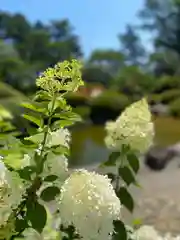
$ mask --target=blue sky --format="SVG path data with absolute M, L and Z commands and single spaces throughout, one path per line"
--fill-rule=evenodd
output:
M 75 33 L 79 34 L 81 44 L 86 55 L 88 55 L 93 49 L 98 48 L 118 48 L 119 44 L 117 38 L 117 34 L 124 31 L 125 27 L 128 22 L 133 24 L 138 22 L 136 15 L 137 11 L 142 8 L 144 0 L 62 0 L 0 0 L 0 10 L 8 11 L 13 13 L 20 12 L 24 14 L 30 21 L 39 20 L 46 22 L 53 19 L 57 19 L 68 18 L 71 22 L 75 29 Z M 142 35 L 143 39 L 145 39 L 145 35 Z

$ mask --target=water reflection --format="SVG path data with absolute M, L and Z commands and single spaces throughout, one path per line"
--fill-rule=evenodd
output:
M 76 167 L 84 165 L 93 165 L 101 162 L 107 160 L 109 153 L 108 149 L 103 145 L 98 144 L 98 143 L 93 141 L 93 139 L 89 138 L 88 138 L 90 136 L 86 136 L 88 137 L 83 141 L 82 142 L 81 149 L 82 150 L 78 151 L 75 149 L 73 149 L 73 152 L 72 157 L 70 160 L 70 162 L 71 166 L 76 165 Z

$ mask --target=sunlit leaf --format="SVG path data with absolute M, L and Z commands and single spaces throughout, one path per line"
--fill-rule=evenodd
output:
M 43 126 L 43 119 L 41 117 L 35 116 L 24 114 L 23 113 L 23 117 L 28 120 L 32 122 L 38 126 L 41 127 Z

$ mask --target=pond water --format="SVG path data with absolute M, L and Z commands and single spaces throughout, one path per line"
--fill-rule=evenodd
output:
M 70 161 L 70 166 L 74 166 L 93 165 L 99 162 L 105 161 L 108 157 L 109 153 L 108 149 L 105 147 L 104 142 L 105 134 L 104 126 L 88 125 L 75 126 L 72 130 L 72 153 Z M 180 142 L 180 119 L 175 119 L 167 117 L 154 117 L 155 131 L 156 134 L 155 139 L 155 143 L 162 146 L 167 146 L 175 143 Z

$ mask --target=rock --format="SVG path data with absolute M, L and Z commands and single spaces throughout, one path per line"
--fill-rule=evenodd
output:
M 161 116 L 168 116 L 169 115 L 169 111 L 168 106 L 160 103 L 156 104 L 152 106 L 151 107 L 151 111 L 154 115 Z
M 172 146 L 165 148 L 157 146 L 155 146 L 150 149 L 145 156 L 145 164 L 151 169 L 157 171 L 159 171 L 165 168 L 170 161 L 175 157 L 177 156 L 178 152 L 177 148 L 180 150 L 180 145 L 178 147 Z M 180 152 L 179 150 L 179 154 Z

